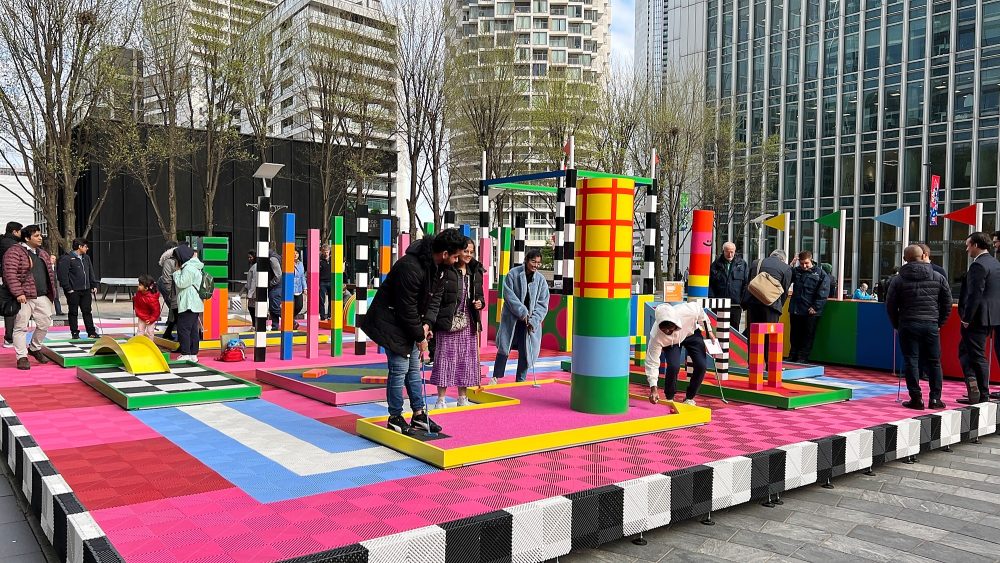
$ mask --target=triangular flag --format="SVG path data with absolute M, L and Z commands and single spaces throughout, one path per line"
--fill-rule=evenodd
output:
M 776 216 L 769 219 L 764 220 L 763 224 L 770 227 L 783 232 L 786 228 L 786 214 L 781 214 Z
M 570 143 L 568 140 L 563 147 L 563 152 L 567 155 L 571 154 L 570 153 Z
M 655 160 L 655 164 L 659 165 L 661 161 L 659 153 L 654 153 Z
M 874 217 L 874 220 L 900 228 L 903 226 L 904 220 L 904 208 L 900 208 Z
M 965 224 L 975 226 L 976 222 L 976 212 L 977 204 L 971 205 L 943 215 L 941 217 Z
M 839 211 L 823 216 L 814 221 L 821 225 L 833 228 L 839 228 L 840 226 L 841 216 L 844 211 Z

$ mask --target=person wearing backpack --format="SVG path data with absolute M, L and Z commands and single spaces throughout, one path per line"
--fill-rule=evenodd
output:
M 766 259 L 754 261 L 750 269 L 751 280 L 743 296 L 742 303 L 747 312 L 747 323 L 744 332 L 749 337 L 751 323 L 773 323 L 779 321 L 787 295 L 788 289 L 792 282 L 792 272 L 787 263 L 787 253 L 781 249 L 773 251 Z
M 179 268 L 173 275 L 174 286 L 177 296 L 177 329 L 180 355 L 177 360 L 197 361 L 200 344 L 199 337 L 199 315 L 204 311 L 204 304 L 198 289 L 202 287 L 204 277 L 203 270 L 204 266 L 190 246 L 178 246 L 173 253 Z

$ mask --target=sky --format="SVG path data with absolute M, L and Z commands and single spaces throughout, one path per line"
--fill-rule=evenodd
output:
M 611 45 L 612 61 L 617 64 L 624 64 L 630 67 L 633 61 L 635 20 L 634 11 L 634 0 L 611 0 L 612 23 L 611 28 Z

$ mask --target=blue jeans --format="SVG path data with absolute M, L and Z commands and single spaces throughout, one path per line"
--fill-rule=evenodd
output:
M 939 333 L 939 328 L 936 322 L 913 322 L 900 324 L 898 331 L 901 351 L 904 357 L 904 374 L 908 391 L 911 399 L 922 401 L 922 395 L 919 380 L 919 375 L 922 370 L 927 374 L 929 386 L 929 401 L 941 400 L 942 382 L 942 370 L 940 362 L 941 352 Z
M 387 349 L 385 351 L 388 365 L 387 394 L 388 409 L 390 416 L 398 416 L 402 414 L 403 404 L 403 388 L 405 384 L 410 403 L 411 411 L 416 412 L 424 409 L 423 386 L 420 363 L 420 355 L 415 343 L 409 356 L 398 355 Z
M 519 350 L 516 374 L 516 381 L 521 382 L 526 381 L 526 376 L 528 369 L 528 353 L 526 343 L 526 324 L 518 320 L 515 325 L 510 350 Z M 505 373 L 508 358 L 508 354 L 503 354 L 498 350 L 495 361 L 493 377 L 497 379 L 503 378 Z

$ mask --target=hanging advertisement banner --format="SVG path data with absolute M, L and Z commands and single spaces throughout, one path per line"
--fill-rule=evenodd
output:
M 929 224 L 933 226 L 938 225 L 939 195 L 940 183 L 940 176 L 936 175 L 931 175 L 929 206 Z

